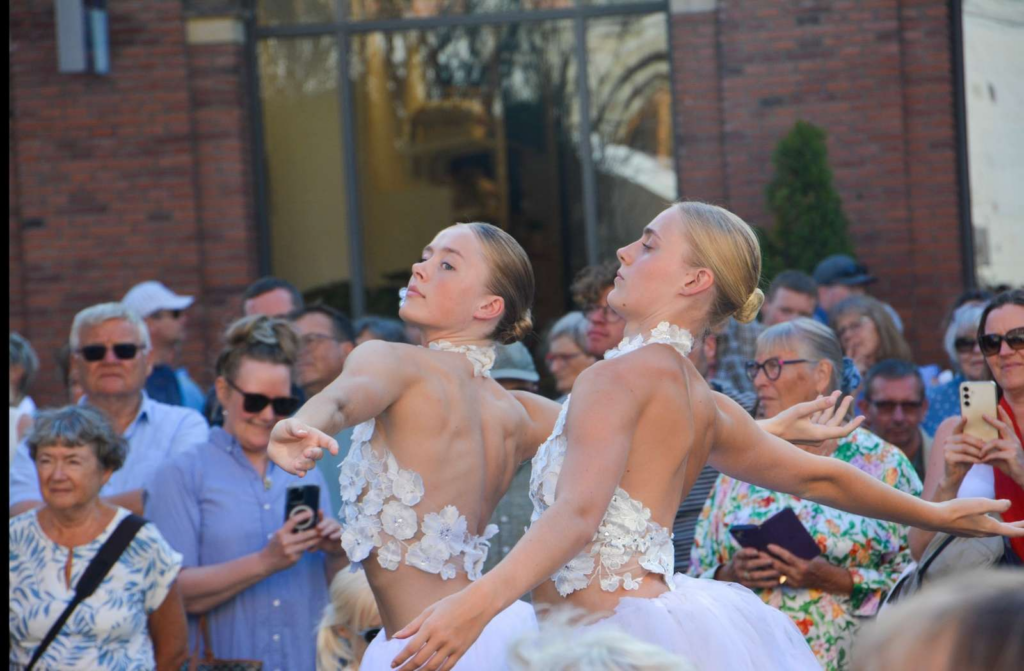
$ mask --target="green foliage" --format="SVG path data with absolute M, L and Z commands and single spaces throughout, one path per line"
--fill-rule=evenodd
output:
M 792 268 L 812 273 L 817 263 L 829 255 L 837 253 L 855 254 L 848 233 L 848 222 L 842 211 L 840 197 L 833 184 L 833 175 L 828 162 L 825 130 L 807 122 L 798 121 L 787 135 L 781 139 L 773 154 L 775 173 L 766 190 L 767 205 L 774 217 L 775 225 L 770 232 L 761 231 L 763 262 L 763 277 L 769 282 L 781 270 Z

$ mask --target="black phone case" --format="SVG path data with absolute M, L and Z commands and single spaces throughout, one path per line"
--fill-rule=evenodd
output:
M 310 510 L 312 514 L 310 521 L 296 526 L 296 531 L 303 531 L 314 527 L 317 523 L 320 493 L 318 484 L 289 487 L 286 494 L 285 521 L 298 511 L 306 509 Z
M 800 521 L 792 509 L 787 508 L 758 525 L 733 525 L 729 531 L 741 546 L 754 548 L 765 553 L 769 544 L 774 544 L 784 548 L 795 555 L 805 560 L 811 560 L 822 552 L 813 538 Z

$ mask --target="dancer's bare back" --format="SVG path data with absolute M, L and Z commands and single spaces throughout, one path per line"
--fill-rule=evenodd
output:
M 372 446 L 376 452 L 391 451 L 401 468 L 420 474 L 425 485 L 422 499 L 413 507 L 421 523 L 426 514 L 439 512 L 448 505 L 455 506 L 466 519 L 468 533 L 482 535 L 501 496 L 506 492 L 519 464 L 530 457 L 539 440 L 528 435 L 531 427 L 524 406 L 490 377 L 474 376 L 473 366 L 464 354 L 438 351 L 406 345 L 371 341 L 355 349 L 347 361 L 343 374 L 292 420 L 331 433 L 337 430 L 327 418 L 332 405 L 339 410 L 347 427 L 375 418 Z M 423 611 L 429 605 L 469 584 L 469 578 L 461 569 L 448 581 L 402 562 L 394 571 L 382 568 L 372 553 L 363 563 L 388 632 L 394 632 Z M 283 442 L 271 439 L 272 455 L 279 464 Z M 289 447 L 289 456 L 296 459 L 306 446 Z

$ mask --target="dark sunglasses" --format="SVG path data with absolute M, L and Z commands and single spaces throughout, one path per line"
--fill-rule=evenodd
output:
M 297 411 L 301 404 L 300 400 L 292 396 L 272 398 L 262 394 L 256 394 L 245 392 L 228 379 L 227 384 L 233 389 L 243 395 L 243 410 L 248 413 L 256 414 L 262 412 L 268 405 L 272 405 L 274 414 L 280 417 L 289 417 Z
M 954 342 L 954 348 L 957 353 L 964 354 L 972 352 L 978 343 L 977 339 L 968 337 L 957 337 Z
M 775 381 L 780 377 L 783 366 L 787 364 L 804 363 L 813 363 L 813 361 L 804 359 L 782 360 L 774 357 L 766 360 L 762 363 L 752 360 L 748 360 L 745 364 L 745 371 L 747 376 L 750 381 L 754 381 L 758 375 L 759 371 L 763 370 L 766 377 L 771 381 Z
M 174 309 L 172 310 L 168 309 L 166 310 L 160 310 L 159 313 L 170 315 L 174 320 L 178 320 L 184 314 L 184 310 L 180 309 Z M 153 316 L 158 316 L 157 314 Z
M 923 405 L 923 401 L 890 401 L 886 400 L 880 401 L 872 401 L 870 403 L 880 412 L 884 414 L 893 414 L 898 407 L 906 414 L 919 411 Z
M 987 356 L 992 356 L 998 354 L 1004 340 L 1011 349 L 1017 351 L 1024 349 L 1024 326 L 1009 330 L 1005 335 L 997 334 L 984 334 L 977 340 L 982 353 Z
M 371 643 L 378 634 L 380 633 L 381 629 L 380 627 L 376 627 L 360 631 L 358 636 L 362 637 L 367 644 Z
M 99 344 L 83 346 L 77 351 L 83 359 L 89 362 L 97 362 L 101 361 L 105 358 L 108 347 L 105 345 Z M 112 346 L 113 353 L 118 360 L 130 360 L 134 359 L 142 348 L 138 345 L 133 343 L 117 343 Z

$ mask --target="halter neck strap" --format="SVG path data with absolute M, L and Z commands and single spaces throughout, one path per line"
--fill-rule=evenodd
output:
M 692 349 L 694 341 L 692 334 L 687 330 L 667 322 L 661 322 L 651 331 L 649 336 L 645 338 L 643 334 L 638 334 L 632 338 L 624 337 L 617 347 L 606 352 L 604 358 L 611 359 L 618 357 L 650 344 L 668 344 L 683 356 L 686 357 Z
M 474 377 L 490 377 L 490 372 L 493 367 L 496 357 L 496 351 L 494 346 L 481 347 L 470 345 L 455 345 L 445 340 L 437 340 L 429 343 L 428 347 L 433 350 L 464 354 L 473 366 L 474 372 Z

